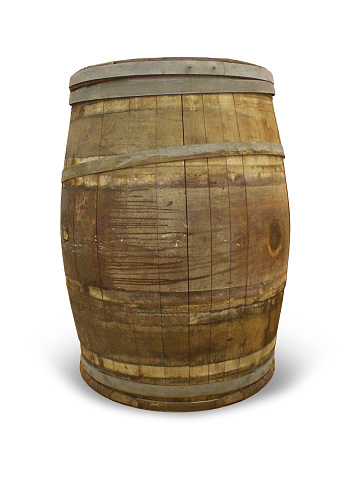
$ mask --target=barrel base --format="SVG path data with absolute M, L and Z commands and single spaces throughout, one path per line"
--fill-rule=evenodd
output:
M 212 397 L 205 400 L 201 400 L 197 401 L 193 398 L 186 400 L 167 400 L 154 398 L 136 397 L 107 386 L 102 384 L 91 377 L 86 371 L 81 362 L 80 366 L 81 376 L 88 385 L 98 393 L 107 398 L 125 405 L 142 409 L 167 412 L 191 412 L 218 408 L 230 405 L 246 399 L 259 391 L 269 382 L 273 375 L 275 367 L 274 358 L 270 368 L 262 378 L 252 384 L 218 397 Z

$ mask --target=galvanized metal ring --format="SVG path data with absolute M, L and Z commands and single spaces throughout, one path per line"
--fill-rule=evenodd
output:
M 81 102 L 126 97 L 181 94 L 220 93 L 262 93 L 271 95 L 275 94 L 272 74 L 264 68 L 256 65 L 242 63 L 231 60 L 224 60 L 200 58 L 184 58 L 178 59 L 168 58 L 134 60 L 92 66 L 79 71 L 70 78 L 70 105 Z
M 188 145 L 151 150 L 141 151 L 128 154 L 117 155 L 113 155 L 87 161 L 83 158 L 81 163 L 71 166 L 65 168 L 62 173 L 62 182 L 82 176 L 84 176 L 138 166 L 142 166 L 184 160 L 207 158 L 252 155 L 271 155 L 284 157 L 284 153 L 282 145 L 278 143 L 262 142 L 226 142 L 222 143 L 216 143 Z

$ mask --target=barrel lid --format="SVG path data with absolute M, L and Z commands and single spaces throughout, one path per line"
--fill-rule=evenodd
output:
M 70 104 L 86 101 L 136 96 L 203 93 L 240 92 L 254 92 L 274 95 L 273 75 L 266 69 L 254 64 L 228 59 L 189 57 L 168 57 L 164 58 L 151 58 L 116 61 L 87 67 L 76 72 L 70 79 Z

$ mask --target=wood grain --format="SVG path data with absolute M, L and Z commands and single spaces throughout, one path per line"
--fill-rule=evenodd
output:
M 246 154 L 183 160 L 118 169 L 75 178 L 63 182 L 62 199 L 61 236 L 67 285 L 83 357 L 103 377 L 109 376 L 123 380 L 150 385 L 198 388 L 198 395 L 178 398 L 136 397 L 101 384 L 82 369 L 83 378 L 101 394 L 134 406 L 164 410 L 196 410 L 225 405 L 253 394 L 270 379 L 273 367 L 254 387 L 247 386 L 232 392 L 203 397 L 199 394 L 207 386 L 248 376 L 261 367 L 273 353 L 286 277 L 289 247 L 289 212 L 282 155 Z M 170 95 L 114 99 L 73 105 L 65 161 L 66 167 L 116 155 L 134 154 L 156 149 L 228 142 L 259 142 L 280 143 L 271 96 L 253 93 Z

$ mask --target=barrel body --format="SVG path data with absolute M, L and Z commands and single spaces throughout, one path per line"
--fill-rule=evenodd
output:
M 67 286 L 81 348 L 81 373 L 86 382 L 98 392 L 118 402 L 147 409 L 186 411 L 215 408 L 236 402 L 255 393 L 269 381 L 274 371 L 274 349 L 286 277 L 289 245 L 289 212 L 282 154 L 253 154 L 249 153 L 190 158 L 131 165 L 65 179 L 62 190 L 61 235 Z M 135 96 L 84 100 L 73 104 L 66 152 L 65 171 L 77 165 L 114 157 L 185 146 L 240 142 L 281 144 L 270 94 L 251 92 L 221 92 Z

